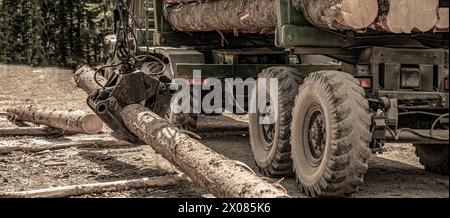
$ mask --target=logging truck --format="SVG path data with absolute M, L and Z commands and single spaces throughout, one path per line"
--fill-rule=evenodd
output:
M 448 175 L 449 136 L 448 123 L 448 1 L 415 1 L 416 5 L 400 7 L 393 1 L 366 0 L 362 1 L 341 0 L 337 1 L 277 0 L 146 0 L 124 1 L 112 1 L 115 34 L 106 38 L 108 59 L 105 66 L 97 69 L 108 81 L 104 88 L 110 92 L 96 92 L 89 97 L 88 104 L 120 136 L 133 140 L 138 138 L 123 126 L 119 113 L 113 111 L 115 107 L 140 102 L 160 116 L 184 127 L 195 129 L 198 113 L 175 114 L 169 105 L 175 92 L 167 92 L 167 85 L 177 78 L 186 78 L 194 86 L 193 71 L 201 71 L 202 77 L 200 83 L 204 84 L 207 78 L 218 78 L 225 84 L 224 78 L 274 78 L 278 80 L 277 102 L 273 103 L 267 92 L 262 92 L 258 86 L 243 93 L 251 99 L 252 92 L 269 96 L 267 107 L 276 107 L 278 113 L 274 123 L 262 123 L 260 110 L 249 114 L 249 133 L 254 160 L 263 174 L 272 177 L 295 177 L 301 190 L 311 196 L 344 196 L 356 192 L 368 168 L 368 159 L 372 154 L 383 150 L 385 143 L 408 143 L 414 145 L 417 155 L 427 171 Z M 239 108 L 247 112 L 249 101 L 240 106 L 233 97 L 234 113 Z M 353 13 L 344 13 L 345 6 L 348 10 L 366 10 Z M 393 13 L 396 9 L 401 10 L 403 16 Z M 341 2 L 336 7 L 326 2 Z M 388 8 L 380 2 L 391 2 Z M 223 105 L 231 100 L 223 98 Z

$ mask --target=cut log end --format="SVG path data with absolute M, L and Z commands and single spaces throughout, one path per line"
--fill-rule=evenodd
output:
M 84 116 L 81 122 L 81 126 L 85 133 L 90 134 L 95 134 L 100 133 L 103 127 L 103 122 L 98 116 L 93 114 L 89 114 L 89 115 Z
M 438 15 L 438 20 L 437 22 L 435 31 L 440 32 L 449 32 L 449 8 L 439 8 Z
M 379 31 L 395 33 L 401 33 L 424 32 L 432 31 L 438 21 L 438 16 L 439 0 L 379 0 L 380 9 L 377 21 L 372 26 L 372 28 Z
M 83 111 L 59 111 L 54 109 L 46 108 L 40 108 L 32 106 L 18 106 L 16 107 L 7 108 L 7 112 L 10 120 L 15 121 L 25 121 L 41 125 L 43 125 L 63 130 L 71 132 L 76 132 L 90 134 L 95 134 L 101 132 L 103 126 L 103 122 L 100 118 L 93 114 L 87 114 Z
M 343 0 L 341 4 L 341 12 L 343 21 L 341 25 L 350 27 L 357 30 L 366 28 L 372 24 L 375 20 L 377 16 L 378 12 L 378 0 Z

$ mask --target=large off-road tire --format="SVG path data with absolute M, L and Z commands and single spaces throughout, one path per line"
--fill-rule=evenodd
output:
M 198 116 L 197 114 L 176 114 L 172 112 L 170 107 L 172 96 L 169 92 L 165 94 L 158 95 L 149 99 L 145 102 L 145 106 L 163 118 L 167 120 L 173 124 L 182 128 L 191 130 L 195 130 L 197 126 L 197 122 Z M 160 72 L 164 68 L 157 62 L 147 62 L 142 65 L 143 69 L 142 69 L 145 74 L 153 75 Z M 171 80 L 167 76 L 163 75 L 155 77 L 164 82 L 168 82 Z
M 429 144 L 415 144 L 416 149 L 415 153 L 419 158 L 420 163 L 425 167 L 425 170 L 434 173 L 444 175 L 449 175 L 449 144 L 435 144 L 437 145 Z
M 274 78 L 278 79 L 278 90 L 264 90 L 267 97 L 272 92 L 273 96 L 278 95 L 278 115 L 273 125 L 264 125 L 260 123 L 261 112 L 256 108 L 255 113 L 249 113 L 249 127 L 251 147 L 255 161 L 261 172 L 267 176 L 275 177 L 286 176 L 292 176 L 292 163 L 290 151 L 291 151 L 289 140 L 290 140 L 290 132 L 291 113 L 293 106 L 294 99 L 297 93 L 298 87 L 303 82 L 303 77 L 296 69 L 285 67 L 274 67 L 263 70 L 258 77 L 267 79 Z M 264 89 L 256 86 L 255 90 L 259 95 Z M 250 104 L 256 104 L 255 93 Z
M 359 87 L 359 81 L 349 74 L 336 71 L 320 71 L 311 74 L 305 79 L 296 97 L 293 111 L 291 129 L 291 139 L 293 166 L 296 178 L 303 192 L 310 196 L 344 196 L 356 192 L 359 184 L 363 182 L 363 177 L 368 168 L 368 162 L 371 152 L 368 146 L 371 140 L 370 126 L 369 105 L 363 89 Z

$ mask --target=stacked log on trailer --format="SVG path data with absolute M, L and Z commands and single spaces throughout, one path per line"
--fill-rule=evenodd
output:
M 373 23 L 377 17 L 378 11 L 378 4 L 377 0 L 292 0 L 294 7 L 298 9 L 309 22 L 321 28 L 335 30 L 348 30 L 363 31 Z
M 205 2 L 201 2 L 189 0 L 165 0 L 169 4 L 178 3 L 184 3 L 171 6 L 166 8 L 169 21 L 173 28 L 180 31 L 187 32 L 218 31 L 231 31 L 247 33 L 273 33 L 276 27 L 277 22 L 275 6 L 275 0 L 252 0 L 248 1 L 236 0 L 214 0 Z
M 449 32 L 449 8 L 447 7 L 440 7 L 438 13 L 438 19 L 437 23 L 435 27 L 435 31 L 440 32 Z
M 448 31 L 448 12 L 448 8 L 439 8 L 439 0 L 378 0 L 380 8 L 377 20 L 370 28 L 384 32 L 403 33 L 419 32 L 440 31 Z M 445 11 L 447 11 L 447 15 L 445 15 Z M 446 25 L 444 21 L 447 21 Z
M 351 30 L 358 32 L 364 32 L 370 29 L 382 32 L 392 33 L 433 32 L 448 32 L 448 6 L 440 6 L 439 0 L 291 0 L 293 5 L 312 25 L 326 30 L 341 31 Z M 247 33 L 274 33 L 277 22 L 277 11 L 276 0 L 211 0 L 207 1 L 201 0 L 163 0 L 166 4 L 166 11 L 167 19 L 174 29 L 184 32 L 229 31 Z

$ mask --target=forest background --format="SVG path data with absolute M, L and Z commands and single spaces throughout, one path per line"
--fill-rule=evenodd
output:
M 105 36 L 112 32 L 112 14 L 108 9 L 106 1 L 100 0 L 0 0 L 0 62 L 6 63 L 27 64 L 35 66 L 46 66 L 50 65 L 63 66 L 73 66 L 86 63 L 93 64 L 101 62 L 104 57 L 103 45 Z

